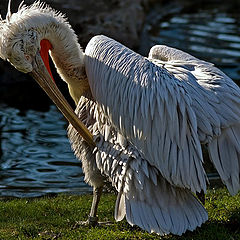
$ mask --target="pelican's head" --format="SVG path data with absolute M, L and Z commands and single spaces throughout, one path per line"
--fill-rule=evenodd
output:
M 19 32 L 16 34 L 12 33 L 7 35 L 7 36 L 3 33 L 1 37 L 0 38 L 0 50 L 1 58 L 5 59 L 11 63 L 16 69 L 22 72 L 27 73 L 32 72 L 33 68 L 32 63 L 33 59 L 36 55 L 40 48 L 38 42 L 38 34 L 33 30 L 26 30 L 28 31 Z M 7 32 L 10 33 L 10 31 Z
M 91 135 L 81 124 L 61 93 L 54 82 L 49 65 L 49 50 L 52 50 L 52 55 L 55 65 L 61 66 L 58 71 L 63 79 L 74 82 L 78 79 L 78 75 L 74 77 L 73 72 L 81 73 L 83 66 L 83 54 L 74 32 L 64 16 L 43 3 L 38 1 L 29 6 L 27 6 L 20 4 L 18 11 L 15 13 L 11 14 L 10 8 L 11 0 L 9 0 L 8 11 L 6 19 L 0 18 L 0 57 L 3 59 L 8 61 L 18 70 L 25 73 L 29 73 L 39 84 L 62 112 L 72 125 L 78 128 L 81 135 L 86 135 L 86 138 L 93 144 Z M 68 59 L 68 64 L 63 61 L 63 59 Z
M 45 22 L 43 22 L 43 16 L 47 11 L 50 13 L 52 9 L 48 7 L 44 7 L 44 5 L 39 2 L 35 2 L 34 4 L 29 7 L 22 4 L 19 7 L 18 12 L 11 14 L 10 9 L 10 0 L 9 2 L 8 13 L 5 20 L 0 19 L 0 57 L 3 59 L 8 61 L 18 70 L 25 73 L 30 73 L 33 69 L 33 63 L 35 56 L 39 53 L 43 58 L 44 52 L 48 51 L 51 47 L 50 41 L 49 44 L 48 49 L 44 49 L 45 46 L 40 47 L 44 42 L 41 43 L 43 35 L 42 33 Z M 51 15 L 55 15 L 55 11 L 52 11 Z

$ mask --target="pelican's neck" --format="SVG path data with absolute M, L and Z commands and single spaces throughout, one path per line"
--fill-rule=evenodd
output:
M 68 23 L 64 22 L 55 22 L 48 25 L 45 30 L 45 34 L 41 37 L 48 39 L 51 43 L 53 47 L 50 54 L 55 65 L 58 73 L 65 82 L 67 82 L 69 90 L 71 96 L 77 105 L 80 98 L 85 92 L 89 92 L 89 86 L 84 66 L 84 54 L 78 42 L 76 35 Z

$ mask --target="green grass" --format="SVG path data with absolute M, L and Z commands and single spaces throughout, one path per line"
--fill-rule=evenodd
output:
M 125 220 L 118 223 L 115 222 L 113 215 L 116 196 L 112 194 L 103 194 L 98 213 L 100 221 L 110 221 L 114 223 L 109 226 L 102 226 L 94 228 L 79 226 L 78 221 L 86 220 L 90 209 L 92 197 L 91 195 L 78 196 L 62 195 L 52 198 L 46 197 L 31 199 L 1 199 L 0 204 L 0 239 L 5 239 L 9 240 L 14 239 L 65 239 L 69 240 L 74 239 L 150 239 L 173 239 L 180 240 L 184 239 L 188 240 L 192 239 L 196 240 L 205 239 L 210 240 L 214 239 L 221 240 L 233 240 L 240 239 L 240 194 L 233 197 L 229 195 L 225 189 L 209 190 L 207 196 L 206 207 L 209 214 L 209 221 L 193 232 L 187 232 L 181 237 L 170 235 L 161 238 L 161 237 L 155 234 L 149 234 L 136 227 L 131 227 Z

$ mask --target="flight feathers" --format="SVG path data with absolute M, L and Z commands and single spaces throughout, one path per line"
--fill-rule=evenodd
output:
M 207 220 L 207 213 L 205 209 L 189 190 L 183 189 L 173 186 L 164 179 L 156 168 L 152 166 L 145 160 L 141 158 L 141 155 L 130 146 L 124 149 L 117 143 L 113 144 L 104 142 L 102 136 L 97 136 L 97 148 L 95 149 L 96 157 L 96 161 L 98 168 L 102 170 L 102 174 L 108 177 L 112 183 L 116 188 L 118 192 L 118 196 L 115 208 L 115 219 L 119 221 L 126 217 L 127 221 L 132 225 L 136 225 L 149 232 L 155 232 L 161 235 L 170 233 L 180 235 L 189 230 L 193 230 Z

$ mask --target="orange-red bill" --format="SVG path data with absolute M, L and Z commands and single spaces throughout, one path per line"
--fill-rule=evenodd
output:
M 52 45 L 49 40 L 45 39 L 43 39 L 42 41 L 41 39 L 40 45 L 41 49 L 40 50 L 40 54 L 45 66 L 53 81 L 55 82 L 50 68 L 49 61 L 49 50 L 53 49 L 52 48 Z

